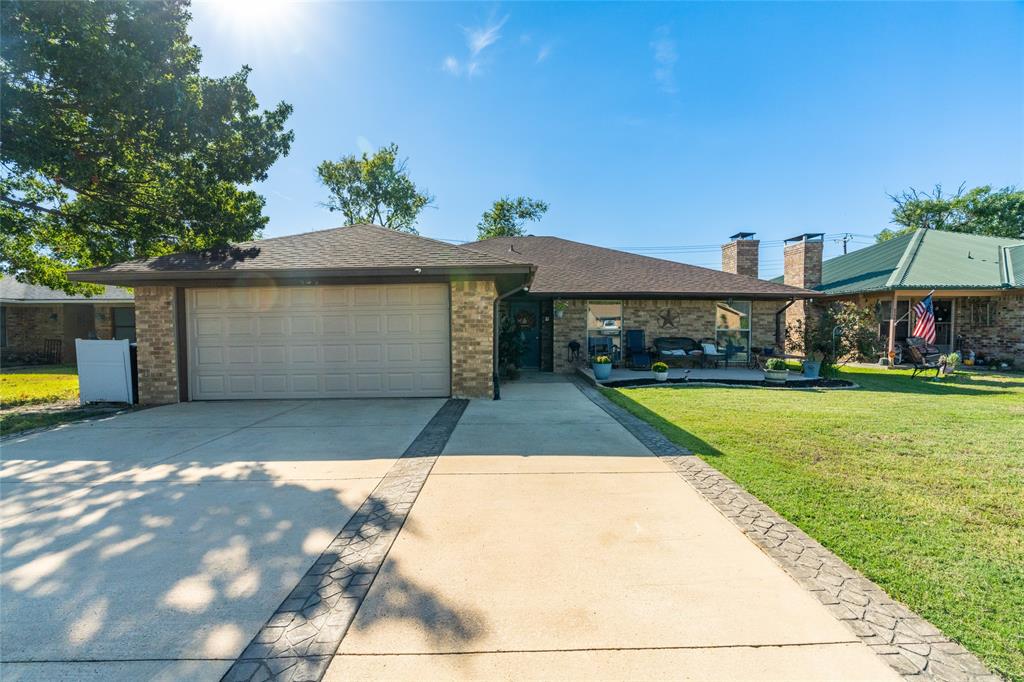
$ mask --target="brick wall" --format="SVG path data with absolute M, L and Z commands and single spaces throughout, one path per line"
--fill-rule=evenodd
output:
M 722 246 L 722 271 L 758 278 L 759 273 L 759 240 L 746 239 L 732 241 Z
M 715 301 L 691 299 L 655 299 L 649 300 L 623 300 L 623 329 L 644 329 L 647 344 L 652 345 L 655 339 L 661 337 L 688 337 L 698 340 L 715 337 Z M 553 350 L 554 372 L 570 372 L 574 369 L 567 360 L 567 344 L 572 340 L 580 341 L 583 365 L 587 362 L 587 343 L 586 322 L 587 300 L 567 300 L 568 308 L 561 319 L 555 318 L 553 325 Z M 775 313 L 785 304 L 786 300 L 769 300 L 765 301 L 753 301 L 751 305 L 751 347 L 775 346 Z M 666 326 L 662 316 L 665 310 L 670 310 L 672 323 Z
M 823 242 L 818 240 L 796 242 L 789 244 L 784 248 L 784 283 L 791 286 L 812 289 L 821 284 L 822 270 Z M 811 301 L 798 300 L 786 312 L 786 326 L 792 325 L 798 320 L 806 321 L 807 317 L 815 317 L 819 312 Z
M 963 336 L 967 346 L 981 356 L 988 358 L 995 357 L 1001 359 L 1013 357 L 1017 365 L 1024 364 L 1024 295 L 1003 295 L 990 297 L 958 298 L 955 303 L 954 324 L 954 333 Z M 972 306 L 986 304 L 991 304 L 992 318 L 990 324 L 982 319 L 973 319 Z
M 497 292 L 493 281 L 484 280 L 453 281 L 450 286 L 451 296 L 451 346 L 452 396 L 464 398 L 493 398 L 493 306 Z
M 176 323 L 175 292 L 174 287 L 144 286 L 135 288 L 136 326 L 139 378 L 139 398 L 141 404 L 163 404 L 179 402 Z
M 44 339 L 63 339 L 63 310 L 61 304 L 52 305 L 5 305 L 6 317 L 7 346 L 2 350 L 11 353 L 29 353 L 42 352 Z
M 94 326 L 97 339 L 108 340 L 113 338 L 114 321 L 113 318 L 113 307 L 108 305 L 97 305 L 94 305 Z

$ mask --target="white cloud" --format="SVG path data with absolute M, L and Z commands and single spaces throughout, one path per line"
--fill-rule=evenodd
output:
M 677 43 L 672 37 L 670 27 L 661 25 L 655 32 L 654 39 L 649 43 L 655 63 L 654 77 L 662 91 L 668 94 L 675 94 L 677 90 L 675 78 L 675 65 L 678 60 Z
M 499 20 L 492 20 L 482 26 L 469 28 L 463 28 L 468 52 L 468 56 L 462 61 L 451 55 L 447 56 L 442 63 L 443 70 L 455 76 L 465 75 L 470 78 L 481 73 L 484 60 L 484 52 L 502 38 L 501 29 L 509 18 L 507 14 Z
M 361 153 L 370 154 L 374 153 L 374 148 L 370 141 L 364 136 L 361 135 L 356 137 L 356 143 L 357 147 Z
M 500 30 L 508 19 L 508 14 L 500 20 L 481 27 L 466 29 L 467 42 L 471 55 L 475 57 L 488 47 L 497 42 L 501 36 Z
M 462 69 L 458 60 L 454 56 L 448 55 L 443 62 L 442 67 L 445 71 L 454 75 L 460 75 Z
M 536 58 L 536 63 L 540 63 L 546 60 L 550 56 L 551 52 L 551 45 L 543 45 L 538 51 Z

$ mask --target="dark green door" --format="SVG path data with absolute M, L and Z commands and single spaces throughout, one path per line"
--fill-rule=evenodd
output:
M 518 367 L 529 369 L 540 369 L 540 302 L 530 301 L 511 302 L 510 311 L 517 328 L 519 336 L 523 344 L 523 350 Z

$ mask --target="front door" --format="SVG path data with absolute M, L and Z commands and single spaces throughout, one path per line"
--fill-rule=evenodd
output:
M 540 303 L 535 301 L 518 301 L 510 303 L 510 311 L 522 345 L 522 353 L 520 357 L 519 367 L 527 369 L 540 369 Z
M 953 303 L 952 299 L 933 299 L 933 308 L 935 319 L 936 338 L 935 345 L 939 347 L 943 352 L 950 352 L 952 349 L 952 329 Z

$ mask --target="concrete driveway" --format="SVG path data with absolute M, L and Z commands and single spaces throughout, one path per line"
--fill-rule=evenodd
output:
M 325 679 L 552 678 L 591 679 L 896 679 L 895 673 L 681 478 L 569 382 L 504 386 L 502 402 L 472 401 L 449 433 L 440 458 L 396 461 L 446 401 L 424 400 L 193 403 L 157 408 L 5 441 L 1 448 L 3 679 L 218 679 L 225 674 L 256 680 L 248 652 L 319 647 Z M 363 501 L 385 500 L 396 469 L 402 521 L 374 520 L 385 504 L 352 516 Z M 323 599 L 297 595 L 310 580 Z M 352 563 L 357 550 L 377 557 L 376 563 Z M 273 654 L 269 670 L 293 664 Z M 282 679 L 296 679 L 301 664 L 281 672 Z M 355 620 L 331 610 L 351 605 Z
M 0 475 L 2 499 L 2 679 L 218 679 L 445 400 L 420 400 L 192 402 L 155 408 L 3 441 Z

